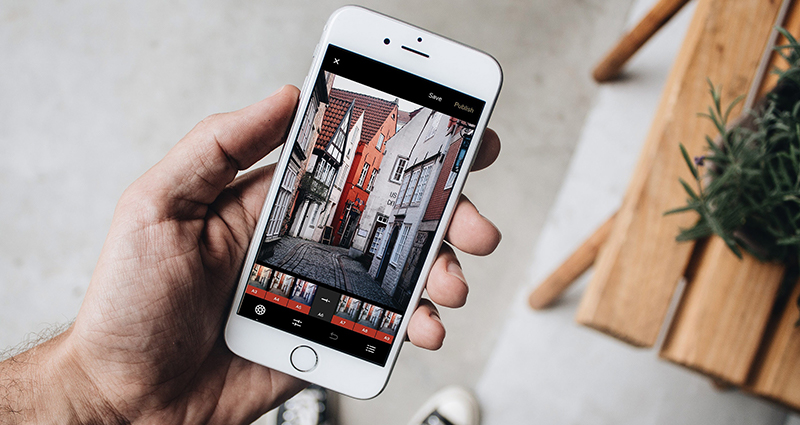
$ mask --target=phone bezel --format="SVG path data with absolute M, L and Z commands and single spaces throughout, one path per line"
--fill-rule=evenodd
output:
M 485 101 L 486 105 L 476 126 L 474 141 L 465 156 L 464 163 L 471 166 L 480 143 L 479 142 L 495 104 L 502 82 L 502 72 L 498 63 L 488 54 L 398 20 L 358 6 L 346 6 L 335 11 L 328 20 L 301 91 L 299 108 L 306 108 L 327 47 L 332 44 L 462 92 Z M 411 313 L 415 310 L 425 286 L 417 284 L 385 366 L 379 366 L 305 339 L 253 321 L 235 313 L 242 299 L 249 275 L 249 270 L 255 260 L 271 209 L 277 195 L 279 179 L 275 178 L 271 186 L 245 260 L 245 267 L 239 281 L 225 331 L 225 339 L 228 346 L 235 354 L 268 367 L 356 398 L 365 399 L 377 396 L 385 386 L 403 343 Z M 440 246 L 459 196 L 450 196 L 420 275 L 422 279 L 427 276 Z M 315 369 L 309 372 L 298 372 L 290 363 L 290 353 L 299 345 L 308 345 L 316 351 L 319 361 Z M 276 171 L 287 168 L 291 151 L 285 144 Z M 469 172 L 459 173 L 452 190 L 460 194 Z M 304 113 L 298 113 L 290 131 L 288 140 L 295 139 Z M 455 63 L 469 63 L 469 72 L 453 74 L 452 70 Z M 427 57 L 402 49 L 403 45 L 424 51 Z M 392 41 L 388 44 L 383 41 L 387 38 Z

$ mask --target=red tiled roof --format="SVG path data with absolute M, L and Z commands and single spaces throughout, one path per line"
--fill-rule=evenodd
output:
M 315 144 L 315 148 L 326 149 L 328 143 L 341 123 L 351 103 L 351 102 L 336 98 L 330 98 L 330 102 L 327 107 L 323 117 L 323 121 Z
M 355 102 L 355 104 L 350 125 L 349 132 L 361 114 L 365 111 L 364 123 L 362 128 L 360 142 L 367 143 L 371 140 L 392 111 L 397 109 L 397 103 L 388 101 L 375 97 L 334 88 L 330 92 L 331 99 L 338 99 L 347 101 L 348 103 Z

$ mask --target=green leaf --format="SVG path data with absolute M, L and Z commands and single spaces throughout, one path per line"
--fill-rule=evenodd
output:
M 679 179 L 679 180 L 682 185 L 687 193 L 691 198 L 693 200 L 697 200 L 701 199 L 698 196 L 685 180 L 681 179 Z
M 693 161 L 690 157 L 684 145 L 682 143 L 679 145 L 682 154 L 686 163 L 695 179 L 695 180 L 699 180 L 699 177 L 697 169 Z
M 728 122 L 729 116 L 735 106 L 739 103 L 745 99 L 744 95 L 741 95 L 736 98 L 735 98 L 733 102 L 730 103 L 723 116 L 723 122 L 726 123 Z
M 688 205 L 684 207 L 681 207 L 669 210 L 663 213 L 664 216 L 688 211 L 695 211 L 697 210 L 696 206 Z

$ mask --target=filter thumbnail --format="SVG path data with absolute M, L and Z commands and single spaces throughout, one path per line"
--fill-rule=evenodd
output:
M 291 292 L 290 300 L 299 303 L 309 306 L 312 304 L 313 299 L 317 289 L 317 285 L 303 280 L 297 279 Z
M 384 312 L 383 308 L 367 303 L 363 303 L 356 322 L 354 324 L 352 329 L 356 332 L 375 338 L 377 335 L 377 328 L 380 322 Z
M 358 320 L 355 322 L 359 325 L 372 329 L 377 329 L 383 315 L 384 309 L 380 307 L 370 304 L 364 303 L 359 314 Z
M 362 301 L 346 295 L 342 295 L 338 304 L 336 312 L 336 316 L 338 316 L 349 321 L 354 322 L 357 320 L 361 305 Z
M 283 273 L 275 271 L 272 277 L 271 283 L 268 291 L 275 294 L 288 299 L 291 293 L 292 285 L 294 284 L 296 277 Z
M 258 264 L 255 264 L 250 274 L 248 284 L 255 287 L 266 290 L 269 285 L 269 279 L 272 269 Z
M 398 328 L 402 318 L 402 315 L 390 311 L 386 311 L 384 315 L 379 328 L 378 331 L 392 336 L 396 336 Z

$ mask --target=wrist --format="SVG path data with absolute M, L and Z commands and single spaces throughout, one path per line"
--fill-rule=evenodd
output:
M 19 424 L 31 423 L 52 424 L 72 424 L 121 423 L 125 422 L 97 390 L 79 360 L 69 348 L 68 337 L 70 330 L 25 352 L 10 358 L 0 363 L 0 423 Z

